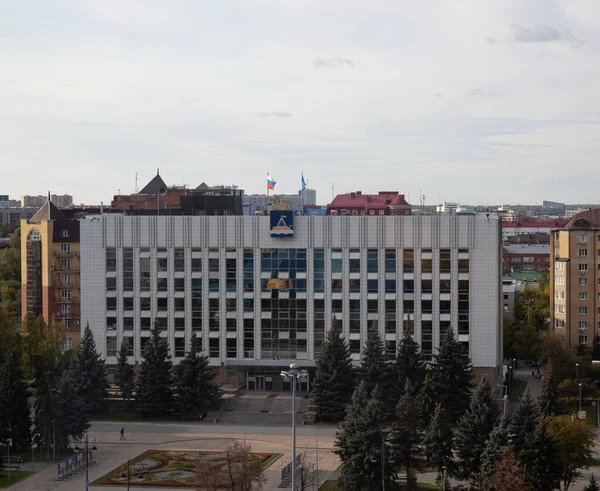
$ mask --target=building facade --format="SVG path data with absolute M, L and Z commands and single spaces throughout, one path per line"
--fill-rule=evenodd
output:
M 316 205 L 316 190 L 306 188 L 308 189 L 299 190 L 297 195 L 281 195 L 276 194 L 272 196 L 263 195 L 263 194 L 244 195 L 244 207 L 248 209 L 248 215 L 254 215 L 268 210 L 271 201 L 275 198 L 279 198 L 289 200 L 292 204 L 293 211 L 297 211 L 309 207 Z
M 67 347 L 76 346 L 79 341 L 80 329 L 80 297 L 79 290 L 80 280 L 79 221 L 66 219 L 62 213 L 49 201 L 29 220 L 21 220 L 22 316 L 42 316 L 46 323 L 53 321 L 63 322 L 67 330 Z
M 600 208 L 579 213 L 561 228 L 551 231 L 551 275 L 550 279 L 551 291 L 551 325 L 567 347 L 575 348 L 580 344 L 591 348 L 594 336 L 600 331 Z
M 412 215 L 412 207 L 406 200 L 404 195 L 400 194 L 396 191 L 381 191 L 377 194 L 364 194 L 360 191 L 337 195 L 327 207 L 327 215 L 338 216 L 375 216 L 398 215 Z
M 550 263 L 550 246 L 547 244 L 507 244 L 503 246 L 504 268 L 528 271 L 548 270 Z
M 18 227 L 21 221 L 29 219 L 34 216 L 38 209 L 38 208 L 5 207 L 4 207 L 0 207 L 0 225 L 2 225 L 14 227 Z
M 21 206 L 26 208 L 27 207 L 31 207 L 37 209 L 41 208 L 47 202 L 47 197 L 42 195 L 34 196 L 26 195 L 21 197 Z M 59 208 L 65 208 L 69 207 L 73 205 L 73 200 L 72 196 L 68 195 L 56 195 L 54 194 L 49 197 L 52 203 Z
M 97 216 L 81 220 L 82 320 L 92 328 L 99 351 L 113 367 L 121 341 L 129 343 L 130 362 L 138 362 L 153 321 L 160 324 L 176 363 L 184 356 L 193 332 L 213 365 L 220 368 L 220 382 L 260 390 L 286 390 L 278 373 L 292 361 L 311 370 L 334 316 L 340 320 L 354 360 L 359 361 L 366 339 L 368 326 L 377 321 L 388 355 L 393 356 L 407 320 L 426 357 L 430 359 L 446 330 L 451 327 L 468 349 L 476 372 L 495 382 L 502 362 L 502 267 L 500 221 L 476 217 L 344 217 L 292 216 L 293 227 L 281 226 L 282 220 L 290 221 L 285 212 L 269 216 L 237 217 Z

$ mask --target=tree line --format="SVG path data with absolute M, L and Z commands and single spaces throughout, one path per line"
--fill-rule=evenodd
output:
M 352 490 L 396 489 L 400 468 L 403 474 L 404 489 L 417 489 L 417 472 L 425 466 L 436 469 L 439 483 L 445 480 L 446 490 L 467 489 L 481 491 L 537 491 L 568 490 L 589 462 L 596 437 L 594 427 L 574 415 L 562 415 L 558 385 L 550 362 L 547 368 L 541 396 L 537 403 L 526 390 L 515 417 L 504 417 L 488 380 L 484 377 L 474 388 L 472 366 L 465 349 L 450 329 L 444 336 L 430 366 L 425 361 L 407 326 L 394 360 L 386 360 L 383 342 L 375 325 L 370 327 L 360 367 L 353 367 L 348 346 L 341 334 L 339 323 L 334 321 L 318 361 L 312 396 L 321 420 L 340 421 L 335 446 L 341 461 L 340 483 L 343 489 Z M 461 483 L 451 485 L 450 477 Z

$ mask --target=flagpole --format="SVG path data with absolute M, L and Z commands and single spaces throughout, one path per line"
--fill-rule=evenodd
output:
M 304 215 L 304 210 L 305 206 L 304 195 L 305 187 L 306 187 L 303 174 L 302 175 L 302 183 L 303 185 L 301 187 L 301 199 L 302 207 L 301 214 Z
M 266 182 L 267 188 L 267 206 L 267 210 L 264 211 L 268 211 L 269 205 L 269 184 L 270 176 L 268 172 L 267 175 L 267 184 Z

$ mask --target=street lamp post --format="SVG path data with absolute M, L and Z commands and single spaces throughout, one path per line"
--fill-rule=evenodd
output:
M 31 439 L 31 446 L 32 456 L 31 460 L 32 466 L 32 472 L 34 472 L 34 449 L 35 441 L 36 437 L 40 437 L 40 435 L 41 434 L 37 433 L 33 435 Z
M 579 378 L 579 363 L 576 363 L 576 379 L 578 382 Z
M 288 378 L 292 380 L 292 454 L 292 491 L 296 491 L 296 397 L 295 399 L 296 386 L 298 379 L 304 379 L 308 377 L 308 372 L 305 370 L 299 370 L 297 364 L 290 364 L 290 370 L 282 370 L 280 374 L 283 378 Z
M 83 443 L 85 444 L 85 487 L 86 491 L 89 489 L 88 469 L 89 467 L 89 433 L 86 429 L 85 434 L 85 439 Z M 97 450 L 97 448 L 94 444 L 91 449 L 93 451 Z M 97 442 L 93 434 L 92 434 L 93 443 Z M 77 445 L 74 450 L 79 451 L 79 447 Z
M 445 466 L 442 466 L 443 473 L 442 478 L 442 491 L 446 491 L 446 476 L 447 466 L 443 465 Z
M 7 452 L 7 465 L 8 463 L 7 470 L 8 478 L 7 482 L 7 486 L 10 486 L 11 482 L 10 478 L 11 466 L 10 453 L 10 449 L 12 445 L 12 440 L 11 438 L 7 438 L 6 442 Z
M 582 385 L 583 384 L 579 383 L 579 409 L 580 413 L 582 409 Z
M 55 421 L 53 418 L 52 422 L 53 442 L 53 463 L 56 463 L 56 436 L 55 425 Z

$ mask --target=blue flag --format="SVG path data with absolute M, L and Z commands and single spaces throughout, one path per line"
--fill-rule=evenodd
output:
M 307 185 L 303 175 L 303 174 L 302 172 L 301 182 L 302 190 L 306 189 Z

